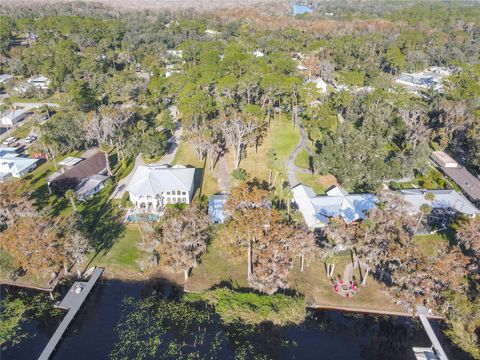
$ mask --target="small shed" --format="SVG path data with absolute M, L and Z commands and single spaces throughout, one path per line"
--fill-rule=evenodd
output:
M 458 164 L 454 159 L 444 152 L 440 151 L 434 151 L 431 156 L 432 158 L 439 166 L 447 168 L 454 168 L 458 167 Z
M 225 204 L 227 200 L 227 195 L 221 194 L 217 195 L 213 195 L 209 198 L 208 211 L 208 215 L 210 219 L 213 223 L 224 223 L 226 216 L 223 210 L 224 210 Z
M 76 165 L 80 162 L 84 160 L 83 158 L 73 157 L 68 157 L 58 163 L 58 165 L 70 168 Z

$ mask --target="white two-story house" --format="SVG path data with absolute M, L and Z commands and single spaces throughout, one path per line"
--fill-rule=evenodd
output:
M 130 199 L 134 207 L 138 212 L 149 213 L 157 213 L 163 211 L 165 205 L 169 204 L 190 203 L 194 194 L 194 182 L 195 168 L 188 168 L 184 166 L 178 165 L 171 167 L 167 166 L 147 165 L 137 167 L 127 187 Z

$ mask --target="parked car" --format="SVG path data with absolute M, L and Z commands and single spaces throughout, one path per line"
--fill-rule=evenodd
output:
M 17 141 L 18 139 L 15 137 L 10 137 L 6 139 L 3 143 L 3 145 L 11 145 Z
M 25 139 L 25 143 L 29 144 L 35 141 L 38 138 L 35 136 L 27 136 Z

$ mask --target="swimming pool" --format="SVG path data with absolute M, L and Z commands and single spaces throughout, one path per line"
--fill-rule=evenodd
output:
M 152 221 L 156 221 L 160 219 L 160 215 L 158 214 L 148 213 L 145 214 L 132 214 L 127 216 L 127 221 L 130 222 L 139 222 Z

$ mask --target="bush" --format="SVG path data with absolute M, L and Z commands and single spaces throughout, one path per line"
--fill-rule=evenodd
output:
M 238 169 L 233 170 L 231 174 L 234 179 L 240 181 L 246 181 L 248 177 L 248 176 L 247 172 L 243 169 L 240 168 Z
M 263 295 L 251 292 L 240 292 L 224 288 L 219 288 L 214 290 L 209 291 L 198 294 L 189 294 L 184 298 L 188 301 L 205 301 L 215 306 L 215 310 L 226 323 L 231 323 L 239 320 L 251 324 L 257 324 L 268 321 L 278 325 L 292 324 L 302 322 L 305 317 L 305 307 L 304 298 L 299 296 L 293 297 L 278 293 L 273 295 Z
M 121 201 L 121 205 L 123 208 L 127 208 L 131 206 L 132 204 L 129 198 L 129 193 L 125 191 L 123 195 L 122 196 Z

